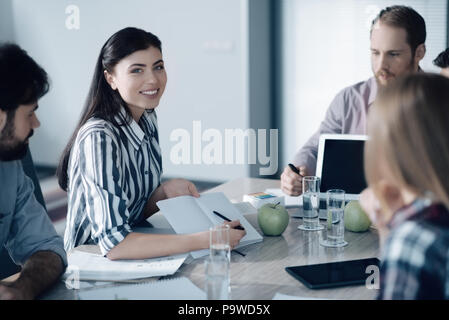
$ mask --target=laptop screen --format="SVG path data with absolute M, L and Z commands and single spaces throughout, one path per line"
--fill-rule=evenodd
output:
M 340 140 L 326 139 L 324 148 L 322 169 L 321 176 L 321 192 L 325 192 L 330 189 L 341 189 L 345 190 L 346 194 L 358 194 L 366 188 L 366 181 L 364 175 L 363 157 L 364 141 L 362 140 Z

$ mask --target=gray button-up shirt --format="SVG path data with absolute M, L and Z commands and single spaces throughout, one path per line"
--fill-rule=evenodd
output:
M 328 109 L 324 120 L 317 131 L 297 153 L 292 161 L 296 166 L 303 165 L 307 166 L 308 174 L 315 175 L 319 140 L 320 134 L 366 134 L 366 126 L 368 110 L 376 98 L 377 92 L 377 84 L 375 78 L 373 77 L 366 81 L 358 83 L 352 86 L 346 88 L 339 92 L 332 102 Z
M 23 265 L 30 256 L 39 251 L 52 251 L 60 256 L 65 266 L 67 266 L 67 259 L 63 244 L 62 238 L 58 236 L 45 210 L 36 199 L 34 195 L 34 186 L 32 180 L 25 175 L 20 161 L 4 162 L 0 161 L 0 246 L 4 246 L 13 260 L 16 264 Z

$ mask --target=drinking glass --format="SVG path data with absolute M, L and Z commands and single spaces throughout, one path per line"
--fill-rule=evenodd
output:
M 324 228 L 319 222 L 319 205 L 320 201 L 319 197 L 320 193 L 320 178 L 315 176 L 305 176 L 302 181 L 303 187 L 303 224 L 297 228 L 306 231 L 312 231 L 321 230 Z
M 219 255 L 220 256 L 213 256 L 208 257 L 205 261 L 205 268 L 206 284 L 205 286 L 207 298 L 209 300 L 229 300 L 230 296 L 230 263 L 227 257 Z
M 213 260 L 213 258 L 222 256 L 227 258 L 230 263 L 230 229 L 229 225 L 221 225 L 214 226 L 209 229 L 210 233 L 210 256 Z
M 344 239 L 344 232 L 345 228 L 344 223 L 345 192 L 344 190 L 337 189 L 333 189 L 326 192 L 327 210 L 327 222 L 325 232 L 323 232 L 323 238 L 320 244 L 326 247 L 342 247 L 348 244 Z

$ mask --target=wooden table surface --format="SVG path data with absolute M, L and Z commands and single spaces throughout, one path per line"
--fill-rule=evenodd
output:
M 276 293 L 312 298 L 345 299 L 373 299 L 378 294 L 376 290 L 367 288 L 363 285 L 329 289 L 311 290 L 293 278 L 285 271 L 285 267 L 290 266 L 359 259 L 379 256 L 378 235 L 375 229 L 362 233 L 345 232 L 345 239 L 349 244 L 342 248 L 328 248 L 320 245 L 319 240 L 322 235 L 320 231 L 304 231 L 297 229 L 303 220 L 296 218 L 290 218 L 289 226 L 280 237 L 265 237 L 262 242 L 238 249 L 247 255 L 245 258 L 235 253 L 231 253 L 231 299 L 272 299 Z M 279 188 L 279 180 L 243 178 L 228 182 L 206 192 L 223 192 L 232 202 L 241 202 L 244 194 L 263 191 L 267 188 Z M 182 266 L 174 276 L 185 276 L 203 290 L 205 281 L 204 272 L 204 257 Z M 65 288 L 65 284 L 61 281 L 40 298 L 47 299 L 78 299 L 78 290 L 70 290 Z M 245 215 L 249 222 L 262 234 L 257 222 L 256 214 Z M 83 246 L 89 251 L 94 251 L 99 249 Z M 292 208 L 288 210 L 290 214 L 296 209 Z

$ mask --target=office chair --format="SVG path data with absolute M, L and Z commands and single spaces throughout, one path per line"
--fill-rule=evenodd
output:
M 34 194 L 39 203 L 46 209 L 45 203 L 39 182 L 36 173 L 31 154 L 29 148 L 28 148 L 26 156 L 22 159 L 22 163 L 25 174 L 32 179 L 35 187 Z M 7 251 L 4 247 L 0 247 L 0 279 L 3 279 L 12 275 L 20 271 L 22 269 L 14 263 L 10 257 Z

